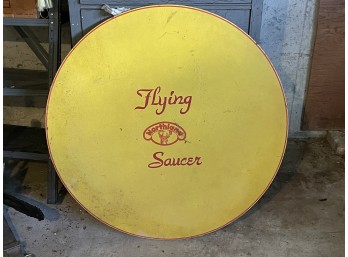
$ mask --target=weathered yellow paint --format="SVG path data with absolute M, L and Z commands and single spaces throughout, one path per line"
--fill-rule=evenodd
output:
M 60 177 L 69 191 L 82 206 L 102 222 L 127 233 L 144 237 L 170 239 L 197 236 L 217 229 L 241 216 L 261 197 L 273 179 L 281 161 L 287 138 L 287 114 L 285 101 L 279 80 L 271 64 L 257 45 L 234 25 L 219 17 L 204 11 L 187 7 L 167 5 L 142 8 L 125 13 L 104 23 L 83 38 L 64 61 L 51 89 L 47 110 L 47 135 L 50 153 Z M 165 166 L 160 160 L 173 157 L 180 158 L 179 165 Z M 154 105 L 160 97 L 167 102 L 166 106 Z M 174 105 L 174 96 L 181 97 Z

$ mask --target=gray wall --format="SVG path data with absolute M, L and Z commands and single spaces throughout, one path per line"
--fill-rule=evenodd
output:
M 301 132 L 302 113 L 303 109 L 306 89 L 308 80 L 311 58 L 312 54 L 316 20 L 316 11 L 319 4 L 319 0 L 264 0 L 260 39 L 260 44 L 274 65 L 282 82 L 286 97 L 289 115 L 289 137 L 299 137 L 306 136 L 310 133 Z M 316 136 L 316 133 L 311 134 Z

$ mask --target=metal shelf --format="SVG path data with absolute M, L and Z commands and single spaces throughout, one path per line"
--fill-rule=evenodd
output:
M 49 88 L 57 71 L 60 64 L 60 25 L 60 0 L 56 0 L 52 8 L 48 10 L 48 19 L 18 18 L 3 18 L 3 26 L 12 26 L 19 34 L 46 68 L 47 72 L 43 77 L 38 78 L 35 73 L 31 73 L 28 79 L 19 78 L 20 71 L 13 71 L 11 76 L 6 78 L 4 71 L 3 91 L 5 96 L 37 96 L 47 96 Z M 47 193 L 47 203 L 56 203 L 58 195 L 58 177 L 52 164 L 49 158 L 46 141 L 45 133 L 43 129 L 31 128 L 25 128 L 17 126 L 8 127 L 5 124 L 3 134 L 4 143 L 3 146 L 3 157 L 8 158 L 24 159 L 40 161 L 48 161 Z M 29 27 L 48 27 L 48 41 L 49 43 L 48 52 L 42 47 L 38 39 Z
M 6 26 L 31 26 L 48 27 L 49 25 L 49 19 L 29 18 L 3 18 L 3 25 Z
M 25 96 L 25 98 L 35 96 L 47 96 L 49 88 L 57 71 L 60 64 L 60 44 L 61 40 L 60 29 L 60 0 L 56 0 L 53 8 L 48 10 L 48 19 L 16 18 L 3 18 L 3 26 L 12 26 L 19 34 L 46 68 L 46 73 L 39 74 L 34 72 L 26 72 L 26 74 L 21 74 L 24 70 L 7 70 L 11 74 L 6 74 L 4 68 L 4 86 L 3 92 L 5 96 Z M 3 150 L 3 156 L 7 158 L 26 159 L 40 161 L 48 161 L 47 192 L 47 203 L 56 203 L 58 195 L 58 177 L 49 158 L 44 130 L 38 130 L 34 128 L 24 128 L 19 126 L 9 127 L 5 125 L 3 134 L 4 138 Z M 49 43 L 48 52 L 42 47 L 39 40 L 30 29 L 30 27 L 48 27 L 48 41 Z
M 49 91 L 48 90 L 30 89 L 26 89 L 8 88 L 3 88 L 3 96 L 48 96 Z
M 46 142 L 45 130 L 41 128 L 36 128 L 19 126 L 9 125 L 3 125 L 3 138 L 4 142 L 3 149 L 3 157 L 8 158 L 23 159 L 41 161 L 48 161 L 49 159 L 48 150 Z
M 16 159 L 30 160 L 46 162 L 49 160 L 49 155 L 47 154 L 41 154 L 28 152 L 12 151 L 3 151 L 3 158 Z
M 3 68 L 3 96 L 43 96 L 47 97 L 49 92 L 48 79 L 48 72 L 46 71 L 31 70 L 10 68 Z

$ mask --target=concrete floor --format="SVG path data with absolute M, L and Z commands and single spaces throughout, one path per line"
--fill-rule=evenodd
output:
M 114 230 L 104 225 L 89 215 L 67 194 L 59 205 L 46 205 L 46 173 L 47 165 L 41 163 L 9 162 L 5 169 L 4 182 L 4 191 L 9 192 L 38 206 L 45 215 L 45 220 L 39 221 L 25 215 L 11 208 L 4 208 L 4 214 L 11 218 L 18 237 L 22 242 L 27 253 L 31 253 L 38 257 L 55 256 L 79 257 L 84 256 L 102 257 L 123 256 L 139 257 L 176 256 L 181 257 L 190 256 L 212 256 L 216 257 L 239 256 L 275 257 L 292 256 L 309 257 L 344 256 L 344 159 L 334 154 L 326 140 L 297 141 L 290 141 L 286 153 L 282 166 L 272 185 L 263 197 L 246 215 L 230 225 L 216 232 L 198 238 L 176 241 L 157 241 L 133 237 Z

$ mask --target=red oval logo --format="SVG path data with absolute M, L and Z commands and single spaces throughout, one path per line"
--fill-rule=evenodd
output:
M 184 129 L 182 127 L 175 123 L 171 122 L 158 122 L 146 128 L 143 133 L 143 138 L 148 141 L 152 140 L 151 141 L 156 144 L 164 146 L 172 145 L 178 141 L 180 140 L 184 140 L 186 137 L 186 133 Z

